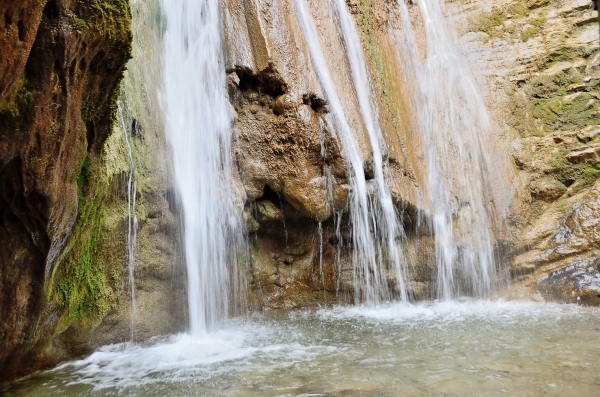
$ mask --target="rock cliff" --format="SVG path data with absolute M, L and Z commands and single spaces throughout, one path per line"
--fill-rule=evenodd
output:
M 512 233 L 512 252 L 515 256 L 510 268 L 514 278 L 550 300 L 599 304 L 600 287 L 596 259 L 600 256 L 595 203 L 598 199 L 599 159 L 596 155 L 600 128 L 600 55 L 598 51 L 598 13 L 592 9 L 591 2 L 583 0 L 555 0 L 503 1 L 493 4 L 477 1 L 449 1 L 449 12 L 454 15 L 462 35 L 460 40 L 472 63 L 477 65 L 481 75 L 481 85 L 487 88 L 487 101 L 494 114 L 498 130 L 518 172 L 516 197 L 508 217 Z
M 7 380 L 53 364 L 69 354 L 54 338 L 75 322 L 90 323 L 99 321 L 113 304 L 117 282 L 111 277 L 110 264 L 91 261 L 103 213 L 102 206 L 106 194 L 102 150 L 111 129 L 115 96 L 125 64 L 130 55 L 130 12 L 127 0 L 107 1 L 32 0 L 23 2 L 0 1 L 4 25 L 0 66 L 0 239 L 0 311 L 2 319 L 0 326 L 0 380 Z

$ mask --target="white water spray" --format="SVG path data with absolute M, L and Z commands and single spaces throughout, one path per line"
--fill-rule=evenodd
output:
M 412 30 L 408 8 L 403 0 L 399 0 L 403 26 L 401 41 L 406 60 L 413 63 L 411 69 L 417 84 L 417 97 L 415 101 L 426 150 L 430 200 L 433 204 L 432 225 L 434 230 L 437 267 L 438 297 L 445 300 L 464 294 L 485 297 L 493 291 L 496 272 L 493 250 L 493 223 L 495 199 L 494 189 L 490 184 L 491 167 L 488 158 L 493 151 L 489 145 L 492 131 L 489 116 L 482 97 L 468 66 L 453 44 L 454 36 L 444 17 L 443 0 L 419 0 L 418 4 L 424 22 L 427 41 L 427 53 L 423 63 L 419 59 L 415 34 Z
M 162 2 L 167 21 L 164 39 L 164 103 L 166 114 L 166 133 L 174 154 L 174 169 L 176 184 L 183 210 L 185 253 L 188 281 L 188 298 L 191 334 L 203 333 L 228 314 L 229 294 L 235 267 L 236 246 L 241 240 L 242 232 L 241 215 L 234 205 L 234 193 L 231 172 L 231 137 L 232 111 L 226 97 L 226 87 L 222 46 L 223 35 L 218 0 L 171 0 Z
M 364 165 L 358 149 L 358 144 L 344 113 L 341 102 L 330 74 L 306 0 L 296 0 L 297 15 L 307 43 L 316 72 L 334 116 L 334 121 L 348 161 L 350 178 L 350 187 L 349 208 L 352 231 L 355 301 L 360 302 L 377 303 L 391 298 L 387 280 L 387 270 L 390 266 L 397 281 L 402 299 L 407 300 L 402 271 L 404 261 L 395 241 L 402 237 L 402 230 L 397 222 L 396 215 L 383 175 L 381 145 L 381 133 L 370 101 L 369 86 L 364 59 L 355 28 L 342 2 L 337 2 L 337 9 L 347 49 L 355 87 L 359 100 L 360 107 L 370 140 L 373 153 L 373 165 L 375 176 L 375 194 L 370 198 L 364 172 Z M 387 253 L 388 258 L 384 259 L 383 251 Z

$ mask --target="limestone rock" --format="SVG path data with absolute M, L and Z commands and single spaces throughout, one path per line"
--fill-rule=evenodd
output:
M 530 187 L 532 194 L 535 198 L 540 199 L 546 201 L 553 201 L 563 195 L 567 191 L 567 187 L 562 183 L 556 179 L 548 178 L 542 178 L 531 183 Z
M 568 161 L 574 164 L 578 164 L 583 163 L 592 164 L 592 165 L 600 163 L 600 145 L 595 147 L 591 147 L 581 150 L 576 151 L 569 153 L 566 157 Z

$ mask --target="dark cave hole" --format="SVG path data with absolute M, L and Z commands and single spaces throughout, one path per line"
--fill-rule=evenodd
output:
M 257 202 L 267 200 L 274 204 L 276 208 L 282 209 L 283 204 L 283 200 L 280 195 L 280 194 L 274 191 L 267 185 L 265 185 L 263 195 L 259 198 L 254 201 Z
M 26 37 L 26 32 L 25 27 L 22 20 L 17 23 L 18 33 L 19 42 L 20 41 L 25 41 Z
M 90 120 L 86 124 L 87 151 L 88 153 L 91 151 L 95 137 L 95 129 L 94 122 Z
M 246 68 L 237 68 L 236 73 L 239 79 L 239 88 L 241 92 L 251 92 L 253 91 L 268 95 L 274 98 L 284 94 L 287 90 L 287 86 L 279 77 L 275 71 L 270 68 L 264 70 L 257 74 L 253 74 L 252 71 Z
M 56 0 L 49 0 L 46 5 L 43 11 L 43 15 L 50 19 L 58 18 L 59 14 L 59 8 L 57 3 Z
M 303 104 L 310 106 L 315 112 L 320 113 L 328 113 L 327 106 L 327 102 L 325 99 L 318 97 L 315 93 L 303 94 Z

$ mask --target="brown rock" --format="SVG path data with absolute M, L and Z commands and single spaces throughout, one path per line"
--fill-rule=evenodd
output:
M 566 157 L 569 162 L 575 164 L 585 163 L 590 164 L 596 164 L 600 162 L 600 146 L 596 147 L 590 147 L 583 150 L 579 150 L 574 152 L 568 153 Z
M 567 190 L 567 188 L 564 184 L 557 180 L 552 178 L 543 178 L 530 183 L 530 189 L 533 197 L 540 200 L 549 201 L 553 201 L 563 195 Z
M 0 312 L 3 320 L 0 324 L 0 381 L 27 374 L 64 358 L 65 351 L 48 354 L 47 349 L 51 341 L 75 319 L 69 318 L 69 310 L 75 310 L 61 293 L 59 285 L 66 286 L 75 258 L 85 253 L 87 244 L 94 236 L 93 226 L 100 214 L 99 208 L 104 196 L 97 169 L 103 144 L 111 131 L 113 96 L 129 54 L 131 35 L 128 3 L 124 0 L 115 0 L 108 11 L 92 7 L 88 1 L 49 0 L 51 1 L 0 2 L 6 33 L 0 39 L 2 54 L 0 65 L 0 182 L 2 187 L 0 197 L 0 245 L 7 248 L 0 250 Z M 86 29 L 78 25 L 78 21 L 86 21 Z M 110 12 L 110 18 L 104 18 L 103 11 Z

